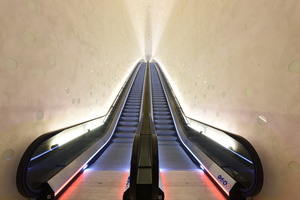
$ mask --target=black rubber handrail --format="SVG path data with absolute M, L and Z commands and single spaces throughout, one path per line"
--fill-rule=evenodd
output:
M 150 83 L 149 62 L 147 65 L 147 73 L 145 80 L 143 97 L 144 99 L 143 110 L 141 119 L 142 119 L 137 129 L 133 144 L 131 161 L 130 172 L 130 187 L 124 192 L 123 199 L 126 200 L 146 200 L 163 199 L 164 197 L 163 193 L 159 187 L 159 168 L 158 145 L 158 141 L 157 136 L 155 132 L 154 124 L 152 120 L 150 105 L 151 101 Z M 148 176 L 149 174 L 140 175 L 139 173 L 144 170 L 151 171 L 151 177 Z M 146 183 L 140 183 L 147 179 Z M 139 182 L 142 178 L 144 180 Z
M 128 189 L 125 192 L 122 199 L 127 200 L 135 199 L 136 195 L 137 187 L 136 187 L 138 168 L 139 149 L 140 143 L 140 134 L 136 134 L 134 138 L 132 152 L 131 156 L 130 169 L 130 175 L 129 179 L 130 185 Z
M 141 62 L 138 62 L 122 86 L 112 104 L 107 112 L 107 114 L 102 116 L 73 125 L 53 131 L 44 134 L 35 139 L 29 146 L 24 153 L 19 163 L 18 169 L 17 171 L 16 182 L 17 188 L 20 194 L 25 197 L 30 197 L 34 198 L 38 197 L 42 194 L 45 189 L 45 187 L 49 187 L 45 183 L 41 183 L 40 187 L 39 187 L 35 189 L 28 186 L 27 177 L 27 170 L 32 157 L 35 152 L 39 147 L 42 144 L 51 138 L 64 131 L 70 129 L 74 127 L 79 126 L 92 121 L 106 117 L 111 114 L 113 110 L 118 104 L 119 100 L 123 94 L 122 94 L 128 85 L 130 80 L 133 78 L 132 76 L 136 71 L 140 65 Z
M 164 195 L 162 191 L 160 190 L 159 185 L 159 161 L 158 142 L 158 138 L 156 133 L 155 130 L 154 121 L 153 123 L 152 118 L 150 118 L 151 122 L 152 141 L 152 185 L 153 183 L 152 192 L 152 196 L 157 198 L 160 196 L 162 196 L 158 199 L 164 199 Z
M 158 141 L 157 136 L 154 129 L 154 125 L 152 123 L 151 128 L 151 130 L 152 134 L 147 135 L 143 135 L 139 134 L 142 132 L 137 132 L 134 138 L 134 140 L 132 150 L 132 155 L 130 165 L 130 186 L 127 191 L 126 190 L 124 194 L 123 197 L 124 200 L 135 200 L 139 199 L 143 200 L 152 199 L 163 199 L 164 196 L 162 192 L 159 187 L 159 162 L 158 145 Z M 146 193 L 143 194 L 147 196 L 140 196 L 144 191 L 140 187 L 139 188 L 137 183 L 138 177 L 139 163 L 141 156 L 141 148 L 142 146 L 141 141 L 141 137 L 146 137 L 144 136 L 149 136 L 150 142 L 149 140 L 150 146 L 147 147 L 150 149 L 151 153 L 150 157 L 151 163 L 151 172 L 152 178 L 151 176 L 152 181 L 151 188 L 151 196 Z
M 262 164 L 260 159 L 256 151 L 252 145 L 243 137 L 226 131 L 218 128 L 197 120 L 191 118 L 186 116 L 173 90 L 165 75 L 161 69 L 158 65 L 157 61 L 156 64 L 157 68 L 162 76 L 163 80 L 166 84 L 166 92 L 170 94 L 173 99 L 170 99 L 172 104 L 176 105 L 178 114 L 183 116 L 184 118 L 193 120 L 211 128 L 215 129 L 224 133 L 238 142 L 244 146 L 244 147 L 248 152 L 253 162 L 254 170 L 254 180 L 251 185 L 247 188 L 243 188 L 242 185 L 238 186 L 238 191 L 242 196 L 249 197 L 257 195 L 261 190 L 263 185 L 264 177 Z

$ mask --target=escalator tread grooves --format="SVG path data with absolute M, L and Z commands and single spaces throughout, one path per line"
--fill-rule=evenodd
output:
M 153 114 L 155 127 L 158 137 L 159 144 L 172 145 L 174 145 L 174 141 L 178 140 L 175 127 L 172 118 L 170 110 L 168 106 L 167 100 L 163 90 L 162 85 L 158 76 L 158 73 L 155 68 L 154 65 L 151 65 L 151 71 L 150 69 L 151 77 L 152 98 L 153 106 Z
M 146 68 L 146 64 L 143 64 L 140 68 L 133 83 L 132 87 L 129 93 L 128 98 L 126 101 L 120 117 L 120 119 L 115 130 L 115 131 L 112 142 L 119 143 L 132 143 L 135 133 L 136 129 L 137 129 L 141 106 L 142 97 L 142 93 L 144 80 L 144 76 Z

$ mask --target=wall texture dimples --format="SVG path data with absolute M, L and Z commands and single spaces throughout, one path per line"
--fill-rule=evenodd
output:
M 1 158 L 0 165 L 0 199 L 12 200 L 21 199 L 16 188 L 15 179 L 18 163 L 25 150 L 32 141 L 40 135 L 47 132 L 68 126 L 100 116 L 106 113 L 109 107 L 135 63 L 143 56 L 140 51 L 139 45 L 135 37 L 127 9 L 124 3 L 117 0 L 107 1 L 61 1 L 57 0 L 47 1 L 26 0 L 22 1 L 13 0 L 0 2 L 0 23 L 1 27 L 0 38 L 0 100 L 1 104 L 0 111 L 0 154 Z M 118 66 L 118 70 L 110 70 Z M 100 64 L 106 62 L 105 66 Z
M 300 66 L 299 62 L 300 42 L 300 3 L 296 0 L 255 0 L 251 1 L 229 0 L 181 0 L 149 1 L 113 0 L 108 1 L 88 0 L 61 1 L 57 0 L 47 1 L 23 0 L 0 1 L 0 112 L 0 186 L 0 199 L 12 200 L 21 199 L 15 187 L 15 179 L 16 169 L 20 158 L 27 146 L 37 137 L 43 133 L 87 120 L 105 114 L 121 86 L 135 62 L 142 57 L 154 57 L 161 63 L 186 113 L 191 117 L 243 136 L 251 142 L 257 150 L 262 160 L 265 173 L 265 184 L 261 193 L 253 199 L 264 200 L 298 199 L 300 183 L 299 169 L 300 157 L 299 141 L 300 117 Z
M 300 111 L 300 72 L 299 56 L 300 46 L 300 3 L 295 0 L 287 2 L 282 0 L 266 1 L 255 0 L 250 2 L 235 0 L 226 1 L 214 0 L 210 1 L 198 0 L 183 1 L 177 0 L 175 4 L 161 39 L 155 56 L 163 66 L 186 113 L 196 119 L 243 136 L 251 142 L 257 150 L 262 160 L 265 173 L 265 182 L 262 192 L 253 199 L 264 200 L 299 199 L 300 176 L 295 174 L 299 171 L 300 153 L 299 147 L 300 137 L 299 131 Z M 201 103 L 194 107 L 194 102 L 198 100 Z M 212 90 L 212 82 L 217 86 Z M 176 73 L 181 71 L 185 69 L 185 73 Z

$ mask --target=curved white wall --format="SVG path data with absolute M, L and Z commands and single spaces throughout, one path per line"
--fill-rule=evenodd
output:
M 118 0 L 100 1 L 96 0 L 86 1 L 79 0 L 65 1 L 55 0 L 47 1 L 23 0 L 0 1 L 0 121 L 0 199 L 22 199 L 18 193 L 15 182 L 16 171 L 20 158 L 30 143 L 41 134 L 100 116 L 106 113 L 113 100 L 127 77 L 133 66 L 143 55 L 136 40 L 131 21 L 125 4 Z
M 251 142 L 258 152 L 263 164 L 265 179 L 263 190 L 255 199 L 274 200 L 291 199 L 295 200 L 299 198 L 300 192 L 300 150 L 299 146 L 300 138 L 300 35 L 300 4 L 297 0 L 285 1 L 281 0 L 263 1 L 259 0 L 249 1 L 232 0 L 228 1 L 216 0 L 177 0 L 175 4 L 156 52 L 154 56 L 162 65 L 180 100 L 187 115 L 196 119 L 243 136 Z
M 163 66 L 187 114 L 194 118 L 243 136 L 253 144 L 262 159 L 266 180 L 261 194 L 253 199 L 263 200 L 298 199 L 300 183 L 300 150 L 299 146 L 300 112 L 300 3 L 296 0 L 256 0 L 250 1 L 230 0 L 168 0 L 160 1 L 100 0 L 49 1 L 23 0 L 0 1 L 0 160 L 0 198 L 9 200 L 22 199 L 16 190 L 15 183 L 16 170 L 21 156 L 29 144 L 41 134 L 102 115 L 106 112 L 135 62 L 145 56 L 157 59 Z

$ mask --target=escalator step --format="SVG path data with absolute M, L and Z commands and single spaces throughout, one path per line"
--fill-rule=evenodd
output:
M 158 108 L 155 108 L 152 110 L 157 111 L 169 111 L 169 108 L 165 107 L 166 108 L 160 108 L 162 107 Z
M 114 136 L 112 140 L 112 142 L 121 143 L 132 143 L 135 133 L 136 129 L 137 129 L 140 112 L 142 98 L 142 94 L 144 79 L 144 73 L 146 69 L 145 66 L 143 68 L 141 67 L 138 73 L 130 91 L 124 107 L 121 114 L 119 121 L 115 130 Z
M 139 113 L 140 110 L 138 109 L 131 109 L 125 108 L 124 107 L 123 112 L 130 113 Z
M 173 121 L 171 120 L 155 120 L 155 123 L 158 124 L 173 124 Z
M 126 103 L 125 106 L 126 109 L 126 106 L 136 106 L 140 107 L 141 104 L 139 103 Z
M 154 116 L 155 120 L 157 119 L 160 120 L 171 119 L 173 118 L 169 115 L 156 115 Z
M 153 102 L 156 103 L 167 102 L 166 99 L 162 98 L 164 99 L 160 98 L 153 98 Z
M 135 132 L 137 127 L 133 126 L 134 127 L 128 126 L 117 126 L 116 131 L 125 132 Z
M 173 124 L 157 124 L 159 125 L 155 125 L 155 128 L 158 130 L 175 130 L 175 128 Z
M 124 121 L 136 121 L 137 122 L 139 118 L 137 117 L 131 117 L 125 116 L 121 116 L 120 119 Z
M 126 104 L 124 108 L 129 109 L 139 109 L 140 108 L 139 104 L 132 105 L 128 105 Z
M 169 115 L 169 117 L 171 113 L 168 111 L 167 112 L 161 111 L 154 111 L 154 114 L 157 115 Z
M 115 138 L 132 138 L 136 135 L 135 134 L 134 132 L 115 132 Z
M 132 121 L 119 121 L 118 126 L 138 126 L 138 122 Z
M 155 108 L 168 108 L 168 105 L 166 104 L 164 105 L 160 104 L 156 104 L 152 106 Z
M 131 99 L 128 99 L 127 102 L 130 103 L 140 103 L 141 101 L 142 100 L 137 100 L 133 99 L 135 100 Z
M 158 141 L 176 141 L 177 139 L 177 137 L 173 136 L 159 136 L 158 134 Z
M 167 105 L 167 104 L 166 100 L 165 102 L 154 102 L 154 105 Z
M 130 92 L 129 96 L 130 95 L 132 95 L 141 96 L 141 92 Z
M 139 112 L 137 113 L 131 113 L 123 112 L 121 116 L 122 117 L 138 117 L 139 116 Z
M 157 131 L 157 135 L 166 136 L 171 136 L 176 135 L 176 131 L 174 130 L 157 130 L 156 133 Z
M 158 144 L 161 145 L 169 145 L 167 146 L 172 145 L 177 146 L 180 144 L 176 141 L 158 141 Z
M 112 142 L 117 143 L 133 143 L 134 138 L 123 138 L 117 137 L 119 138 L 114 138 L 113 137 Z

